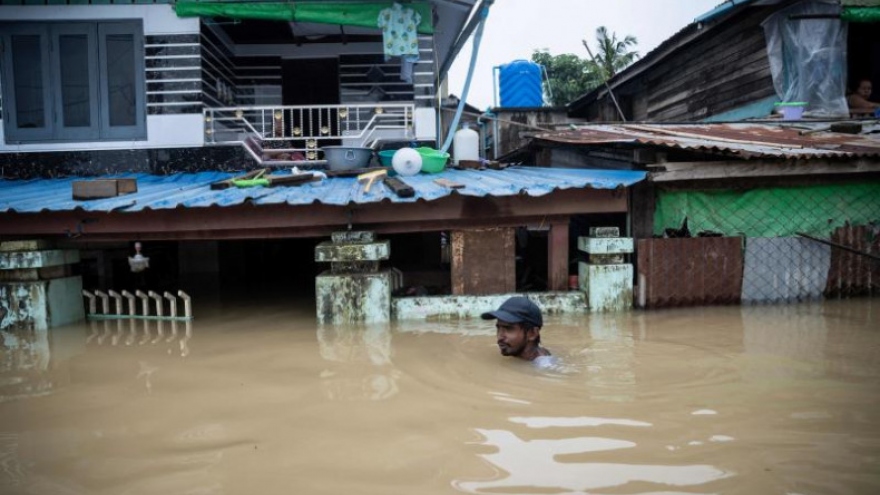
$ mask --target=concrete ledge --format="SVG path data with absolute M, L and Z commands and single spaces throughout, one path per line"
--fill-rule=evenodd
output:
M 30 240 L 8 241 L 0 242 L 0 252 L 30 251 L 47 250 L 51 249 L 54 246 L 47 240 L 38 239 L 36 240 Z
M 336 244 L 329 242 L 321 242 L 315 249 L 315 262 L 338 262 L 387 260 L 390 256 L 390 242 L 386 240 L 368 243 L 358 243 Z
M 47 250 L 45 251 L 27 251 L 5 252 L 0 253 L 0 270 L 27 269 L 73 264 L 80 261 L 79 250 Z
M 602 238 L 578 237 L 578 249 L 589 254 L 613 254 L 632 253 L 634 244 L 632 238 Z
M 587 309 L 585 294 L 579 291 L 569 291 L 567 292 L 552 292 L 474 296 L 463 295 L 393 298 L 391 305 L 392 318 L 399 320 L 419 320 L 453 318 L 479 318 L 482 313 L 496 309 L 509 297 L 517 295 L 524 295 L 533 300 L 542 310 L 546 314 L 585 313 Z

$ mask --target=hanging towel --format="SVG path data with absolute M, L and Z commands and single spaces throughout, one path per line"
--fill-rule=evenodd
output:
M 412 85 L 413 79 L 413 70 L 414 66 L 419 60 L 419 55 L 406 55 L 401 57 L 400 76 L 400 80 L 405 82 Z
M 377 26 L 383 31 L 383 49 L 386 61 L 392 56 L 418 56 L 418 41 L 417 28 L 421 21 L 421 15 L 413 9 L 404 7 L 398 3 L 394 3 L 393 6 L 380 11 Z

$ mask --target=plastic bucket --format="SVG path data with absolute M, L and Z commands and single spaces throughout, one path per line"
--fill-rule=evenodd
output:
M 420 147 L 415 149 L 421 156 L 423 161 L 422 168 L 422 172 L 431 173 L 438 173 L 443 171 L 450 156 L 449 153 L 443 153 L 432 148 L 424 147 Z
M 776 104 L 776 106 L 782 115 L 783 120 L 799 120 L 803 117 L 804 110 L 807 104 L 806 102 L 782 102 Z
M 387 167 L 392 167 L 392 161 L 393 157 L 397 150 L 384 150 L 378 152 L 379 160 L 381 165 Z

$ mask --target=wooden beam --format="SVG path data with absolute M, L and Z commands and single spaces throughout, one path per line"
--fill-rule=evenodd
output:
M 344 206 L 314 205 L 241 205 L 230 207 L 184 208 L 129 212 L 99 212 L 73 211 L 29 213 L 4 213 L 0 225 L 0 235 L 13 237 L 42 236 L 66 236 L 84 241 L 102 239 L 122 240 L 137 237 L 145 239 L 195 239 L 254 238 L 248 232 L 323 232 L 343 226 L 380 226 L 387 230 L 398 228 L 403 231 L 424 226 L 424 231 L 433 231 L 437 225 L 522 225 L 523 219 L 595 213 L 621 213 L 627 210 L 626 193 L 616 190 L 575 189 L 558 191 L 542 197 L 516 196 L 483 198 L 455 195 L 437 200 L 402 204 L 386 202 Z
M 564 291 L 568 289 L 569 269 L 569 218 L 562 221 L 557 221 L 551 224 L 548 236 L 548 285 L 547 289 L 551 291 Z
M 122 233 L 94 234 L 66 239 L 65 243 L 80 244 L 87 244 L 95 242 L 130 242 L 134 235 L 141 241 L 224 240 L 314 238 L 328 237 L 333 233 L 348 226 L 341 225 L 320 225 L 309 227 L 270 228 L 266 229 L 204 230 L 193 232 L 157 232 L 138 234 Z M 559 219 L 555 217 L 539 216 L 541 217 L 522 217 L 494 220 L 477 220 L 441 221 L 373 224 L 358 224 L 357 229 L 373 231 L 377 234 L 402 234 L 505 227 L 537 227 Z
M 811 175 L 822 174 L 854 174 L 880 172 L 880 161 L 874 160 L 860 159 L 855 161 L 849 161 L 842 163 L 830 163 L 824 160 L 799 160 L 791 162 L 752 161 L 686 162 L 655 164 L 659 167 L 664 167 L 667 171 L 649 173 L 649 181 L 656 182 L 734 178 Z

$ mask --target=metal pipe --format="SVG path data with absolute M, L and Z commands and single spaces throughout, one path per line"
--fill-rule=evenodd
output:
M 164 313 L 162 303 L 162 296 L 154 291 L 150 290 L 147 295 L 154 300 L 156 304 L 156 313 L 158 317 L 162 318 Z
M 108 293 L 110 296 L 114 298 L 115 306 L 115 315 L 123 315 L 123 309 L 122 296 L 114 290 L 109 290 Z
M 177 301 L 173 294 L 167 291 L 163 293 L 165 298 L 170 301 L 170 316 L 173 318 L 177 317 Z
M 92 315 L 97 312 L 97 308 L 95 296 L 94 294 L 86 290 L 82 290 L 82 295 L 89 299 L 89 314 Z
M 102 310 L 103 314 L 110 314 L 109 300 L 109 295 L 100 290 L 96 290 L 94 294 L 101 299 L 102 305 Z
M 187 318 L 192 318 L 192 311 L 191 300 L 190 296 L 181 290 L 178 291 L 178 296 L 184 300 L 184 316 Z
M 128 315 L 133 316 L 136 314 L 135 297 L 134 295 L 125 290 L 120 293 L 128 300 Z
M 142 314 L 146 316 L 149 315 L 149 296 L 145 293 L 140 290 L 136 290 L 135 295 L 141 299 Z
M 880 262 L 880 256 L 858 250 L 848 246 L 843 245 L 830 241 L 819 238 L 800 232 L 796 232 L 796 235 L 823 244 L 839 249 L 858 255 L 866 257 Z
M 484 9 L 488 10 L 495 0 L 483 0 L 480 5 L 473 9 L 473 13 L 468 23 L 455 41 L 452 48 L 446 58 L 441 64 L 437 74 L 438 78 L 442 80 L 444 75 L 449 69 L 464 45 L 478 26 L 483 18 Z

